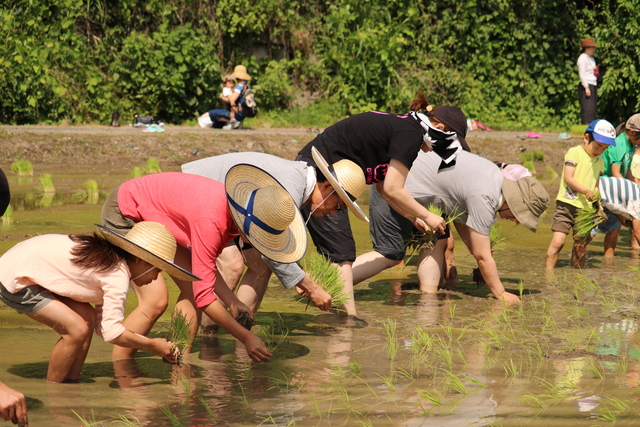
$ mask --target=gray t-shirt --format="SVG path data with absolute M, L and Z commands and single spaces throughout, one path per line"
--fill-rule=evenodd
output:
M 503 176 L 499 168 L 489 160 L 463 150 L 458 155 L 455 166 L 438 172 L 438 168 L 441 162 L 441 158 L 432 152 L 426 153 L 420 152 L 408 174 L 405 187 L 409 192 L 421 205 L 426 206 L 433 204 L 442 208 L 444 213 L 451 214 L 465 212 L 457 221 L 484 235 L 490 235 L 491 225 L 495 222 L 497 210 L 501 201 Z
M 298 208 L 302 207 L 307 188 L 308 166 L 303 162 L 286 160 L 269 154 L 252 152 L 245 152 L 241 153 L 233 153 L 202 159 L 182 165 L 182 172 L 207 177 L 224 183 L 227 172 L 234 166 L 240 164 L 248 164 L 258 167 L 271 175 L 289 192 Z M 280 263 L 263 256 L 264 260 L 286 288 L 291 288 L 301 281 L 306 274 L 297 263 Z

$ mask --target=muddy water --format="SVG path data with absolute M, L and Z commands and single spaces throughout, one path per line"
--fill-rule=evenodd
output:
M 425 296 L 417 292 L 414 266 L 395 267 L 355 287 L 360 321 L 348 321 L 339 313 L 323 313 L 296 300 L 273 280 L 258 318 L 264 322 L 269 318 L 288 332 L 268 338 L 274 344 L 280 342 L 270 363 L 252 364 L 227 333 L 199 339 L 193 353 L 185 358 L 186 365 L 174 368 L 148 353 L 129 361 L 111 362 L 109 345 L 95 337 L 79 385 L 46 384 L 47 357 L 58 335 L 25 317 L 0 306 L 0 341 L 4 350 L 0 360 L 0 380 L 28 395 L 31 426 L 81 426 L 73 410 L 94 425 L 121 425 L 124 416 L 134 425 L 158 426 L 253 425 L 365 425 L 420 426 L 501 425 L 505 426 L 637 424 L 640 413 L 636 410 L 640 369 L 637 324 L 639 254 L 631 251 L 625 230 L 614 264 L 603 262 L 601 235 L 590 246 L 588 268 L 579 273 L 568 267 L 569 250 L 564 250 L 554 279 L 544 277 L 543 258 L 550 238 L 551 211 L 544 216 L 537 235 L 506 221 L 500 223 L 508 238 L 495 255 L 505 287 L 523 295 L 524 303 L 506 307 L 489 297 L 487 287 L 478 289 L 469 276 L 476 264 L 461 243 L 455 247 L 461 282 L 458 289 Z M 51 204 L 38 203 L 43 195 L 33 190 L 39 184 L 10 175 L 15 203 L 12 223 L 0 225 L 0 251 L 4 251 L 20 240 L 41 233 L 89 232 L 98 220 L 102 201 L 111 189 L 130 177 L 127 170 L 100 169 L 70 172 L 49 167 L 57 192 Z M 101 191 L 97 203 L 77 195 L 88 178 L 97 180 Z M 364 223 L 353 221 L 361 252 L 369 250 L 368 232 Z M 166 313 L 152 333 L 164 335 L 168 318 Z M 130 297 L 129 310 L 136 304 Z

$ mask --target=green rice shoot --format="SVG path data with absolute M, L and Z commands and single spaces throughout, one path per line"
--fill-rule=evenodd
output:
M 192 340 L 191 337 L 191 328 L 192 324 L 181 311 L 174 311 L 170 322 L 167 340 L 172 342 L 175 347 L 179 349 L 181 353 L 190 348 Z
M 92 179 L 87 179 L 84 183 L 87 193 L 87 204 L 97 204 L 99 200 L 99 194 L 98 183 Z
M 310 257 L 306 269 L 312 279 L 330 295 L 332 299 L 332 305 L 339 306 L 346 304 L 348 295 L 344 290 L 344 281 L 337 266 L 324 256 L 314 251 Z
M 158 159 L 154 157 L 152 157 L 148 159 L 147 164 L 145 171 L 150 174 L 154 173 L 158 173 L 162 172 L 159 163 Z
M 11 205 L 8 205 L 8 206 L 5 212 L 1 218 L 0 216 L 0 222 L 3 224 L 9 224 L 13 223 L 13 209 Z
M 525 161 L 523 164 L 523 166 L 531 172 L 531 174 L 535 175 L 536 174 L 536 170 L 533 161 L 529 160 L 530 161 Z
M 55 193 L 56 191 L 55 186 L 54 186 L 51 174 L 46 173 L 39 177 L 40 185 L 40 189 L 45 193 Z
M 404 249 L 410 254 L 405 264 L 406 264 L 423 250 L 430 251 L 435 247 L 435 244 L 440 234 L 430 229 L 428 232 L 424 233 L 420 232 L 412 234 Z M 453 213 L 444 218 L 447 226 L 449 226 L 465 212 L 457 212 L 457 209 L 454 209 Z M 443 216 L 443 209 L 437 206 L 430 204 L 427 208 L 430 212 L 438 216 Z
M 135 166 L 132 171 L 132 177 L 134 178 L 138 178 L 143 176 L 143 172 L 141 167 L 137 166 Z
M 12 171 L 17 175 L 22 176 L 33 175 L 33 167 L 30 161 L 26 160 L 17 160 L 12 163 L 11 166 Z
M 496 223 L 491 226 L 489 238 L 490 236 L 490 247 L 492 251 L 501 243 L 506 239 L 506 237 L 503 233 L 501 229 Z
M 575 236 L 583 239 L 587 238 L 593 228 L 606 221 L 607 215 L 597 206 L 592 206 L 585 209 L 578 209 L 576 215 L 574 222 L 574 230 Z M 599 200 L 601 194 L 597 193 L 595 197 Z

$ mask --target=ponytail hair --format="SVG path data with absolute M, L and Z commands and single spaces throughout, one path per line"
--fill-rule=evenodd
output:
M 99 273 L 105 273 L 115 268 L 122 258 L 129 259 L 132 255 L 120 248 L 110 243 L 104 238 L 96 233 L 92 235 L 78 235 L 80 234 L 69 235 L 69 238 L 76 244 L 70 253 L 74 256 L 70 261 L 82 269 L 92 269 Z
M 410 106 L 410 111 L 413 111 L 418 112 L 421 110 L 425 110 L 429 113 L 432 109 L 432 106 L 430 106 L 426 98 L 421 90 L 419 90 L 417 95 L 416 97 L 412 102 Z

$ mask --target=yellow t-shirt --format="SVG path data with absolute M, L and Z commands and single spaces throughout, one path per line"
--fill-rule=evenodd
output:
M 597 185 L 598 181 L 604 170 L 604 161 L 599 157 L 592 157 L 580 146 L 570 148 L 564 158 L 564 164 L 569 163 L 575 165 L 574 178 L 582 185 L 589 189 L 593 192 Z M 591 207 L 591 202 L 589 202 L 584 194 L 575 192 L 566 183 L 564 179 L 564 166 L 561 179 L 561 183 L 556 200 L 562 201 L 582 209 Z

